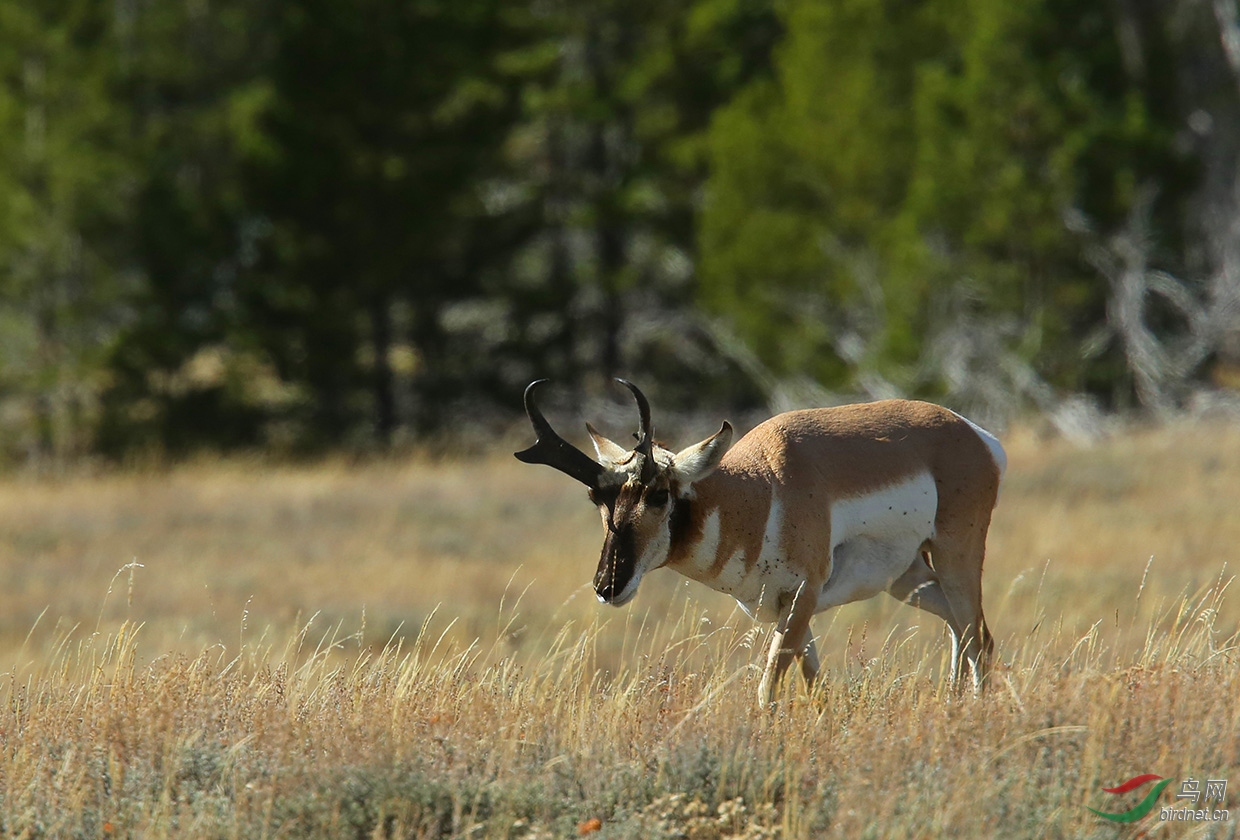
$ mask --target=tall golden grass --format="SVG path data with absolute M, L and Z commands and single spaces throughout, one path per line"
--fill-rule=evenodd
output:
M 568 479 L 505 459 L 294 468 L 233 461 L 146 472 L 0 483 L 0 836 L 59 837 L 681 837 L 685 838 L 916 837 L 1236 837 L 1240 780 L 1240 615 L 1227 588 L 1240 556 L 1240 431 L 1218 425 L 1134 431 L 1086 450 L 1026 433 L 1005 439 L 1012 460 L 989 542 L 986 609 L 1002 661 L 988 694 L 956 698 L 944 686 L 945 634 L 940 621 L 884 597 L 816 619 L 825 676 L 810 694 L 791 681 L 774 711 L 756 706 L 756 683 L 766 632 L 718 596 L 665 572 L 652 574 L 635 603 L 620 612 L 597 605 L 587 586 L 601 540 L 596 515 Z M 1099 790 L 1140 773 L 1228 781 L 1229 822 L 1111 824 L 1089 812 L 1133 806 L 1145 790 L 1117 798 Z

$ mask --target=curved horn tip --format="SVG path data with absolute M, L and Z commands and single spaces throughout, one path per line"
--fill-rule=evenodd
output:
M 641 471 L 642 481 L 648 481 L 653 477 L 656 467 L 652 450 L 653 442 L 653 431 L 649 401 L 639 388 L 630 381 L 617 377 L 616 380 L 627 388 L 632 394 L 637 403 L 639 415 L 639 432 L 637 436 L 638 443 L 634 451 L 643 456 Z
M 639 409 L 647 413 L 649 409 L 649 402 L 644 394 L 635 384 L 628 380 L 615 376 L 614 380 L 628 389 L 631 393 L 638 403 Z
M 542 418 L 542 414 L 536 404 L 535 395 L 537 388 L 550 380 L 544 378 L 532 381 L 525 389 L 523 395 L 523 404 L 527 414 L 536 426 Z

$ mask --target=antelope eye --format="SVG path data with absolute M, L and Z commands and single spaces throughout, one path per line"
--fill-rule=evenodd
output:
M 670 494 L 668 488 L 660 488 L 649 493 L 646 499 L 647 504 L 656 507 L 662 507 L 668 503 Z

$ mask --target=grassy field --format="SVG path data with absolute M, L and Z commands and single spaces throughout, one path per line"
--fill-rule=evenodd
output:
M 1240 562 L 1240 430 L 1225 425 L 1128 432 L 1086 450 L 1024 432 L 1004 439 L 1012 460 L 990 537 L 985 606 L 1002 663 L 986 696 L 954 698 L 944 688 L 945 632 L 940 621 L 883 597 L 815 619 L 825 677 L 811 695 L 791 681 L 773 712 L 754 703 L 766 632 L 722 597 L 664 571 L 650 575 L 636 601 L 621 611 L 597 605 L 588 585 L 602 540 L 597 516 L 573 481 L 510 459 L 279 467 L 237 461 L 53 480 L 8 477 L 0 487 L 0 837 L 282 837 L 917 838 L 1236 837 L 1240 821 L 1240 612 L 1226 586 Z M 1159 805 L 1174 807 L 1182 779 L 1227 779 L 1228 822 L 1165 822 L 1158 812 L 1128 826 L 1101 820 L 1086 808 L 1120 812 L 1137 804 L 1151 787 L 1116 796 L 1100 791 L 1144 772 L 1173 779 Z

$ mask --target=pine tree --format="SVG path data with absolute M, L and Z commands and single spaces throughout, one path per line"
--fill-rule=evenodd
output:
M 1079 345 L 1084 329 L 1102 317 L 1103 282 L 1085 261 L 1077 227 L 1107 230 L 1122 222 L 1144 179 L 1163 173 L 1167 209 L 1189 181 L 1172 150 L 1171 119 L 1159 105 L 1158 70 L 1137 78 L 1126 67 L 1115 23 L 1104 9 L 1040 0 L 998 4 L 977 0 L 941 0 L 920 4 L 881 0 L 849 0 L 828 4 L 803 0 L 785 6 L 787 38 L 778 51 L 776 81 L 747 90 L 717 116 L 711 136 L 713 168 L 701 233 L 705 303 L 731 320 L 777 372 L 807 374 L 834 386 L 854 387 L 870 371 L 904 391 L 938 394 L 944 386 L 922 362 L 937 329 L 960 313 L 958 301 L 980 318 L 1014 318 L 1010 339 L 1060 385 L 1082 384 Z
M 40 458 L 78 456 L 90 446 L 96 398 L 102 386 L 101 365 L 125 315 L 120 296 L 129 281 L 116 246 L 132 193 L 132 162 L 127 156 L 124 115 L 112 108 L 120 69 L 108 35 L 113 6 L 96 0 L 59 0 L 45 3 L 0 2 L 0 237 L 0 389 L 6 393 L 6 416 L 20 418 L 16 427 L 6 428 L 6 450 Z

